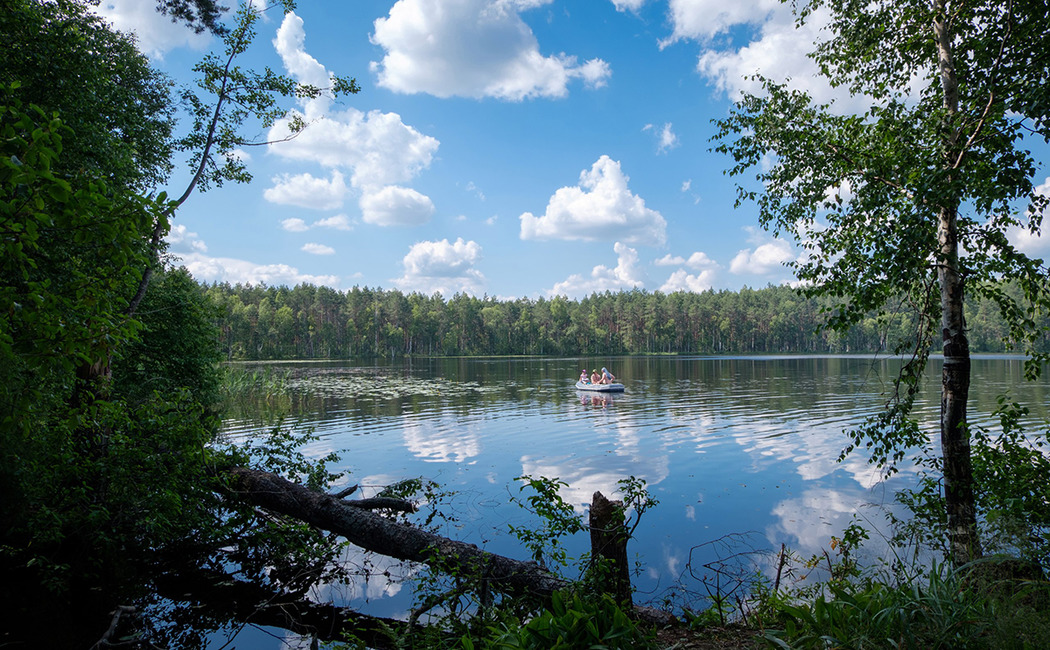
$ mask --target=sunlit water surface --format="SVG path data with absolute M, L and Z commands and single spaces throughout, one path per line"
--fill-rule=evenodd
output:
M 409 360 L 365 365 L 342 363 L 281 364 L 275 369 L 290 372 L 299 396 L 287 424 L 312 429 L 319 439 L 307 448 L 311 457 L 339 451 L 349 485 L 382 486 L 407 477 L 427 477 L 454 494 L 443 507 L 457 519 L 441 532 L 499 553 L 528 560 L 527 553 L 508 532 L 509 524 L 528 524 L 532 518 L 510 499 L 521 495 L 516 476 L 556 477 L 567 484 L 560 494 L 583 514 L 595 490 L 614 495 L 619 480 L 631 476 L 644 479 L 659 505 L 646 514 L 628 549 L 643 569 L 634 579 L 639 601 L 663 599 L 674 588 L 703 593 L 695 577 L 706 563 L 739 549 L 742 539 L 730 546 L 711 543 L 733 533 L 746 533 L 746 547 L 779 550 L 782 544 L 806 556 L 820 552 L 857 515 L 875 529 L 882 525 L 884 509 L 893 508 L 893 491 L 914 481 L 914 469 L 906 466 L 889 482 L 858 453 L 837 461 L 849 440 L 846 433 L 884 405 L 898 362 L 867 357 L 768 357 L 625 358 L 607 359 L 550 358 Z M 970 419 L 989 426 L 997 395 L 1004 393 L 1033 407 L 1033 421 L 1044 420 L 1049 384 L 1024 382 L 1022 361 L 1005 356 L 974 359 Z M 376 615 L 400 615 L 411 606 L 411 586 L 371 579 L 332 596 Z M 573 385 L 581 370 L 607 365 L 627 387 L 626 393 L 602 396 L 577 392 Z M 918 414 L 927 431 L 937 431 L 940 359 L 935 359 Z M 255 415 L 229 418 L 223 428 L 232 439 L 255 437 L 270 426 Z M 575 555 L 586 550 L 585 534 L 566 544 Z

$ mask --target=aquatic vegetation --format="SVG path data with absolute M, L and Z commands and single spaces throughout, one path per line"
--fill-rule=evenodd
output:
M 224 370 L 221 389 L 223 398 L 227 402 L 238 400 L 249 400 L 260 399 L 269 401 L 276 397 L 287 394 L 289 387 L 290 370 L 278 371 L 271 367 L 259 368 L 245 368 L 226 366 Z
M 338 397 L 369 398 L 379 400 L 421 396 L 452 397 L 497 392 L 500 387 L 484 386 L 475 381 L 459 382 L 443 378 L 428 379 L 409 376 L 397 376 L 378 374 L 363 375 L 344 373 L 320 373 L 288 380 L 287 388 L 292 391 L 301 391 L 325 397 Z

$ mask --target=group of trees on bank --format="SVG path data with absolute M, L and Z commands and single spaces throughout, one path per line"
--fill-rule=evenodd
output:
M 343 292 L 328 287 L 305 284 L 294 286 L 202 284 L 201 289 L 218 309 L 215 319 L 223 356 L 229 360 L 324 359 L 363 357 L 494 355 L 747 354 L 780 353 L 813 354 L 895 352 L 901 343 L 913 343 L 917 317 L 904 301 L 899 310 L 879 316 L 872 313 L 843 331 L 824 328 L 831 299 L 805 296 L 785 285 L 753 290 L 661 293 L 638 290 L 598 293 L 577 301 L 563 297 L 505 300 L 459 293 L 450 298 L 359 286 Z M 971 304 L 967 323 L 972 349 L 977 352 L 1007 352 L 1010 331 L 993 301 L 985 300 Z M 1050 340 L 1044 335 L 1040 349 L 1050 349 Z
M 201 84 L 179 92 L 190 118 L 188 129 L 176 130 L 177 102 L 171 80 L 153 68 L 130 36 L 116 31 L 79 0 L 10 0 L 0 12 L 5 51 L 0 60 L 0 492 L 1 645 L 7 647 L 147 647 L 125 636 L 161 619 L 128 624 L 131 610 L 157 602 L 164 578 L 234 570 L 244 583 L 273 584 L 273 570 L 329 559 L 337 546 L 327 534 L 258 515 L 256 508 L 230 495 L 227 467 L 261 463 L 240 450 L 217 447 L 220 368 L 212 306 L 188 273 L 163 266 L 163 238 L 176 211 L 198 188 L 247 178 L 244 168 L 224 154 L 247 143 L 239 130 L 244 121 L 276 119 L 282 95 L 320 93 L 268 71 L 260 75 L 240 69 L 235 61 L 251 43 L 258 12 L 246 4 L 234 17 L 210 0 L 159 0 L 160 9 L 222 37 L 225 57 L 209 56 L 196 68 Z M 222 619 L 196 616 L 179 626 L 179 607 L 166 609 L 173 636 L 200 634 Z M 185 155 L 193 169 L 192 180 L 173 201 L 162 191 L 173 167 Z M 286 474 L 309 472 L 306 462 L 286 467 Z M 209 20 L 222 14 L 222 26 Z

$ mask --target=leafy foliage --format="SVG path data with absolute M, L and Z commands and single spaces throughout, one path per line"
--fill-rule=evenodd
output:
M 977 488 L 976 499 L 984 541 L 990 552 L 1013 555 L 1036 563 L 1045 568 L 1050 567 L 1050 494 L 1044 478 L 1050 470 L 1050 461 L 1045 453 L 1047 432 L 1027 430 L 1020 423 L 1029 410 L 1001 395 L 996 413 L 1000 420 L 999 429 L 975 427 L 973 433 L 973 467 Z M 943 554 L 949 552 L 940 533 L 946 525 L 941 485 L 936 476 L 940 459 L 926 456 L 922 462 L 933 472 L 922 478 L 916 487 L 899 492 L 897 498 L 912 516 L 907 519 L 894 518 L 896 544 L 919 543 Z
M 221 5 L 215 0 L 157 0 L 157 10 L 162 14 L 171 16 L 172 22 L 182 21 L 189 26 L 197 33 L 201 33 L 207 30 L 216 34 L 222 34 L 226 31 L 221 22 L 222 13 L 228 8 Z
M 300 595 L 315 584 L 342 579 L 334 560 L 340 542 L 299 522 L 263 515 L 226 497 L 222 469 L 234 462 L 257 462 L 251 451 L 216 449 L 217 348 L 210 303 L 185 271 L 161 270 L 157 257 L 172 214 L 193 188 L 173 203 L 162 193 L 143 197 L 167 177 L 174 149 L 171 137 L 173 124 L 168 82 L 152 69 L 131 38 L 112 30 L 81 1 L 13 0 L 0 13 L 8 54 L 0 65 L 0 287 L 0 485 L 6 496 L 0 503 L 0 570 L 9 581 L 0 605 L 9 616 L 22 619 L 18 630 L 5 631 L 4 643 L 19 643 L 24 635 L 57 647 L 82 647 L 100 638 L 115 603 L 145 602 L 164 572 L 198 568 L 240 572 L 241 577 Z M 217 70 L 210 80 L 220 92 L 198 156 L 204 171 L 212 157 L 243 141 L 235 132 L 248 117 L 279 112 L 276 94 L 322 92 L 287 86 L 231 68 L 239 74 L 233 87 Z M 295 451 L 302 441 L 278 435 L 265 449 L 263 462 L 317 489 L 335 476 Z M 227 63 L 244 51 L 253 34 L 249 29 L 226 34 L 240 41 Z M 337 80 L 335 92 L 353 90 L 352 82 Z M 252 24 L 258 14 L 245 7 L 241 18 Z M 153 291 L 144 292 L 152 274 Z
M 19 100 L 37 105 L 49 115 L 57 111 L 70 131 L 65 134 L 61 160 L 53 161 L 55 173 L 72 175 L 82 173 L 105 179 L 111 188 L 149 191 L 165 180 L 171 168 L 173 109 L 169 96 L 171 81 L 152 68 L 130 39 L 114 31 L 84 3 L 73 0 L 9 0 L 0 14 L 0 34 L 5 35 L 5 54 L 0 60 L 0 77 L 5 83 L 20 82 Z
M 197 284 L 183 267 L 154 274 L 149 291 L 136 314 L 140 326 L 135 337 L 119 350 L 114 362 L 114 390 L 130 401 L 142 401 L 154 392 L 170 394 L 179 389 L 186 389 L 191 399 L 207 408 L 217 409 L 221 373 L 218 363 L 221 359 L 217 346 L 211 343 L 217 339 L 218 333 L 213 323 L 216 308 L 197 288 Z
M 18 87 L 1 89 L 0 124 L 3 134 L 0 185 L 3 191 L 0 215 L 4 250 L 2 265 L 4 279 L 0 294 L 4 302 L 2 349 L 9 369 L 17 368 L 20 359 L 27 357 L 68 367 L 79 358 L 88 359 L 105 338 L 125 336 L 135 327 L 118 316 L 124 304 L 121 297 L 145 260 L 138 244 L 143 231 L 151 225 L 159 206 L 129 193 L 114 194 L 105 182 L 89 176 L 74 183 L 53 172 L 67 129 L 58 118 L 49 118 L 37 107 L 22 108 L 22 102 L 14 95 Z M 100 259 L 97 242 L 106 242 L 106 260 Z
M 1012 553 L 1050 568 L 1050 488 L 1044 478 L 1050 474 L 1050 460 L 1046 452 L 1047 431 L 1027 431 L 1020 424 L 1020 419 L 1028 414 L 1027 408 L 1010 401 L 1004 396 L 999 399 L 1000 430 L 996 433 L 986 428 L 977 429 L 974 438 L 974 472 L 979 488 L 977 496 L 978 505 L 983 515 L 991 550 L 1003 553 Z
M 264 517 L 224 499 L 220 467 L 247 457 L 210 448 L 216 431 L 217 349 L 210 304 L 185 271 L 159 271 L 152 292 L 142 294 L 175 203 L 138 194 L 166 178 L 170 163 L 171 115 L 167 82 L 153 71 L 129 39 L 112 31 L 77 2 L 18 0 L 0 16 L 12 55 L 0 63 L 4 79 L 16 80 L 0 90 L 0 359 L 0 484 L 6 492 L 0 510 L 5 525 L 0 535 L 0 567 L 11 582 L 0 607 L 23 620 L 26 635 L 47 629 L 46 639 L 59 646 L 83 645 L 117 603 L 145 600 L 156 577 L 178 565 L 240 570 L 243 576 L 299 593 L 318 582 L 339 579 L 329 562 L 339 550 L 338 542 L 300 523 Z M 288 444 L 268 447 L 269 463 L 318 487 L 332 478 L 323 468 L 288 455 Z M 64 625 L 46 627 L 36 617 L 62 618 Z M 44 108 L 23 103 L 39 99 Z
M 812 55 L 830 86 L 847 91 L 859 109 L 815 103 L 808 94 L 762 77 L 762 95 L 746 94 L 718 125 L 716 149 L 733 157 L 732 176 L 755 170 L 755 184 L 740 183 L 737 202 L 755 201 L 763 227 L 793 237 L 806 251 L 794 268 L 809 294 L 834 299 L 827 315 L 827 326 L 844 332 L 872 313 L 887 314 L 905 308 L 912 316 L 914 336 L 896 350 L 911 357 L 884 411 L 852 434 L 853 445 L 871 448 L 873 461 L 889 468 L 907 454 L 929 455 L 927 440 L 910 415 L 916 387 L 936 339 L 943 340 L 941 442 L 944 498 L 952 557 L 961 563 L 980 555 L 966 410 L 970 356 L 964 306 L 975 295 L 996 304 L 1009 332 L 1004 338 L 1025 351 L 1027 375 L 1036 377 L 1048 356 L 1035 345 L 1045 336 L 1045 316 L 1050 310 L 1050 273 L 1044 263 L 1019 251 L 1009 239 L 1015 229 L 1038 233 L 1048 198 L 1036 192 L 1034 144 L 1050 141 L 1046 117 L 1048 108 L 1045 3 L 1037 1 L 947 0 L 867 3 L 856 0 L 815 0 L 795 5 L 799 25 L 820 15 L 830 23 Z
M 141 241 L 164 206 L 113 188 L 89 174 L 71 179 L 56 174 L 67 128 L 35 107 L 23 108 L 15 85 L 0 94 L 0 231 L 5 251 L 0 260 L 0 483 L 6 493 L 0 509 L 5 525 L 0 537 L 0 565 L 12 581 L 3 603 L 4 611 L 42 613 L 34 604 L 44 600 L 78 615 L 69 621 L 69 630 L 100 615 L 113 604 L 106 597 L 80 601 L 90 588 L 110 593 L 138 593 L 142 586 L 138 572 L 157 563 L 159 549 L 191 535 L 201 524 L 200 508 L 214 501 L 205 478 L 211 457 L 204 447 L 214 433 L 214 418 L 178 387 L 193 385 L 192 370 L 163 393 L 142 391 L 132 402 L 119 398 L 84 401 L 74 400 L 75 368 L 143 332 L 141 323 L 124 317 L 125 300 L 147 260 Z M 203 330 L 180 331 L 188 348 L 214 346 L 214 338 L 193 336 Z M 131 349 L 123 359 L 132 366 L 140 361 Z
M 526 622 L 510 619 L 490 627 L 486 636 L 476 640 L 465 636 L 460 641 L 459 647 L 465 650 L 509 650 L 513 649 L 564 650 L 583 648 L 631 649 L 656 647 L 651 636 L 643 631 L 638 623 L 630 618 L 609 594 L 593 599 L 579 595 L 556 592 L 552 598 L 551 606 Z
M 512 597 L 491 592 L 484 578 L 466 577 L 459 572 L 454 562 L 447 566 L 435 560 L 427 572 L 415 577 L 418 605 L 409 616 L 411 631 L 398 642 L 416 647 L 449 647 L 450 642 L 465 648 L 505 648 L 648 647 L 648 637 L 611 596 L 599 589 L 601 567 L 586 567 L 583 579 L 572 583 L 572 592 L 556 593 L 549 603 L 522 595 Z M 571 560 L 562 544 L 562 538 L 588 529 L 582 519 L 558 493 L 565 483 L 557 479 L 521 477 L 521 492 L 531 492 L 523 501 L 513 498 L 539 518 L 532 527 L 511 525 L 511 531 L 533 554 L 533 559 L 556 573 L 568 566 Z M 646 493 L 644 481 L 631 477 L 619 482 L 625 501 L 638 517 L 657 502 Z M 428 627 L 414 630 L 415 622 L 426 613 L 432 613 Z M 413 480 L 408 486 L 415 490 L 421 486 Z M 429 497 L 433 486 L 422 485 Z M 580 564 L 586 566 L 589 560 L 584 556 Z
M 586 526 L 571 504 L 565 503 L 558 491 L 569 484 L 560 480 L 541 477 L 522 476 L 517 479 L 523 483 L 519 491 L 530 489 L 534 492 L 526 498 L 528 509 L 540 518 L 542 525 L 538 530 L 528 526 L 510 526 L 510 530 L 530 551 L 534 560 L 546 566 L 566 567 L 568 563 L 568 556 L 560 541 L 562 537 L 585 531 Z
M 1003 556 L 989 556 L 959 568 L 909 554 L 907 540 L 890 540 L 891 561 L 857 562 L 857 553 L 869 537 L 869 531 L 855 522 L 830 540 L 830 548 L 806 559 L 783 547 L 777 557 L 775 581 L 765 575 L 770 566 L 769 554 L 752 550 L 745 539 L 725 539 L 722 544 L 729 553 L 722 559 L 703 568 L 725 574 L 720 580 L 707 580 L 721 587 L 708 610 L 695 612 L 685 609 L 686 619 L 692 627 L 721 626 L 734 619 L 762 631 L 769 647 L 787 649 L 862 648 L 1038 648 L 1050 627 L 1050 595 L 1042 569 L 1035 563 Z M 735 558 L 746 560 L 738 578 L 733 575 Z M 743 584 L 746 591 L 736 595 L 730 591 Z

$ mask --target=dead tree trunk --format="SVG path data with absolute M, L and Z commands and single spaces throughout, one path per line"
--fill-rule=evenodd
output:
M 556 591 L 569 587 L 568 581 L 547 571 L 534 562 L 525 562 L 486 552 L 474 545 L 449 539 L 407 524 L 399 523 L 363 508 L 354 507 L 339 499 L 290 482 L 272 473 L 244 468 L 235 468 L 229 471 L 233 479 L 231 487 L 236 496 L 253 504 L 300 520 L 344 537 L 353 545 L 396 559 L 423 563 L 440 568 L 455 567 L 459 575 L 487 582 L 488 588 L 519 596 L 530 595 L 546 601 Z
M 591 540 L 591 569 L 597 579 L 602 591 L 611 594 L 625 609 L 632 606 L 631 586 L 628 568 L 627 549 L 628 534 L 625 526 L 623 502 L 609 500 L 599 492 L 595 492 L 592 497 L 589 521 Z

